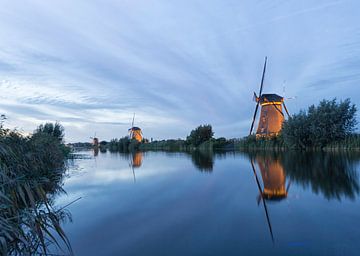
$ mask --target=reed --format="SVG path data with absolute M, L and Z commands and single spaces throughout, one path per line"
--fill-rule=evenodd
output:
M 35 132 L 33 136 L 29 137 L 24 137 L 17 132 L 0 128 L 0 248 L 0 252 L 4 255 L 20 255 L 49 254 L 48 247 L 50 244 L 54 244 L 60 248 L 65 254 L 72 254 L 71 245 L 61 226 L 62 221 L 71 220 L 70 213 L 65 209 L 56 209 L 53 202 L 56 194 L 64 192 L 61 187 L 66 168 L 65 159 L 69 151 L 59 138 L 47 132 L 41 131 Z

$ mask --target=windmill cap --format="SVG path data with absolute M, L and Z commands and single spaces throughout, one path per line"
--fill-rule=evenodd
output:
M 274 102 L 282 102 L 284 98 L 283 97 L 276 94 L 262 94 L 259 98 L 260 103 L 263 104 L 261 103 Z
M 133 127 L 127 130 L 131 131 L 130 130 L 136 131 L 137 130 L 142 130 L 138 127 Z

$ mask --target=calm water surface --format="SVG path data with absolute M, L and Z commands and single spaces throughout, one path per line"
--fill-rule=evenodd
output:
M 316 154 L 312 153 L 258 154 L 225 153 L 212 155 L 199 153 L 194 154 L 180 153 L 150 152 L 133 154 L 101 153 L 94 157 L 92 151 L 80 152 L 86 157 L 75 160 L 64 185 L 67 195 L 59 196 L 56 204 L 63 205 L 79 197 L 83 198 L 67 208 L 72 214 L 73 222 L 64 224 L 64 228 L 72 244 L 75 255 L 287 255 L 359 255 L 360 243 L 359 160 L 359 156 L 346 154 Z

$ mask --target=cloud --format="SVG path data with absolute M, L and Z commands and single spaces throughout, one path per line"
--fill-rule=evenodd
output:
M 161 138 L 174 137 L 185 137 L 189 130 L 202 123 L 212 123 L 217 136 L 233 137 L 246 136 L 253 111 L 252 92 L 258 90 L 264 56 L 270 57 L 263 91 L 281 93 L 285 82 L 287 96 L 298 96 L 296 100 L 287 102 L 289 109 L 294 112 L 324 98 L 351 98 L 354 103 L 359 104 L 358 93 L 360 58 L 360 22 L 356 11 L 360 6 L 359 1 L 273 1 L 269 2 L 263 1 L 210 1 L 205 4 L 201 1 L 158 1 L 75 1 L 32 1 L 28 3 L 7 3 L 0 11 L 0 110 L 9 116 L 8 125 L 20 127 L 30 131 L 43 121 L 58 120 L 66 126 L 66 137 L 68 141 L 86 140 L 95 130 L 104 140 L 125 135 L 133 113 L 136 112 L 136 124 L 143 128 L 147 137 Z

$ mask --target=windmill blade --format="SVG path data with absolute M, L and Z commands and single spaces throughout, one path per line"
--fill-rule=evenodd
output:
M 262 93 L 264 80 L 266 68 L 267 61 L 267 57 L 265 57 L 264 67 L 263 70 L 261 82 L 259 93 L 259 97 L 261 97 Z M 257 111 L 259 106 L 260 100 L 258 100 L 257 103 L 254 114 L 253 119 L 251 126 L 249 135 L 251 135 L 254 125 L 255 119 L 256 119 Z
M 259 101 L 258 101 L 256 106 L 255 111 L 254 113 L 252 122 L 249 135 L 251 135 L 254 125 L 254 124 L 256 117 L 259 105 Z
M 291 118 L 291 116 L 288 111 L 287 107 L 286 106 L 284 101 L 283 103 L 282 103 L 286 112 L 288 116 L 288 118 Z
M 288 184 L 286 190 L 287 195 L 290 188 L 291 182 L 291 179 Z
M 257 102 L 258 97 L 257 96 L 255 92 L 254 91 L 253 100 L 253 101 Z
M 134 127 L 134 123 L 135 113 L 134 113 L 132 121 L 132 123 L 131 127 Z
M 266 67 L 267 63 L 267 57 L 265 57 L 264 67 L 263 70 L 261 82 L 259 94 L 259 97 L 261 97 L 263 88 L 263 84 L 265 76 Z

